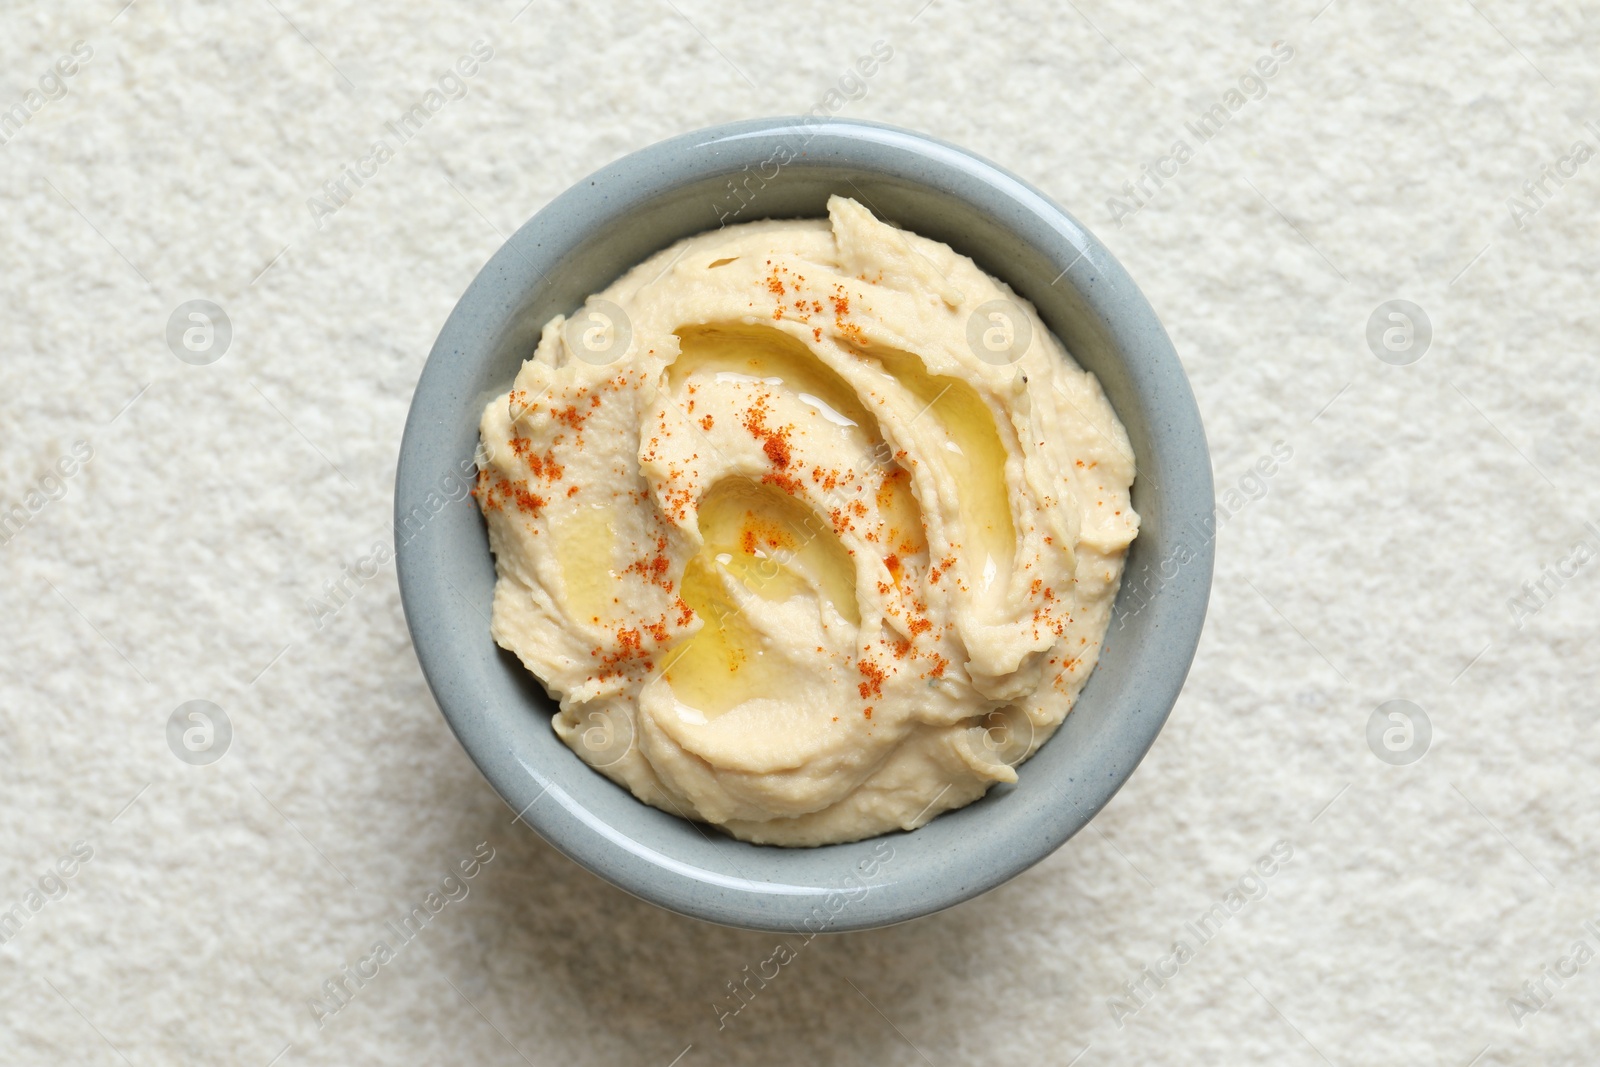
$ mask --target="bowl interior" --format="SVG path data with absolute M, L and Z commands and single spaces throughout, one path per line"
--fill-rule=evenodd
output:
M 687 135 L 626 156 L 555 200 L 514 235 L 476 277 L 443 329 L 418 385 L 403 444 L 396 488 L 396 535 L 402 596 L 419 658 L 446 719 L 491 783 L 539 834 L 590 870 L 655 903 L 711 921 L 770 930 L 845 930 L 883 925 L 935 911 L 996 886 L 1057 848 L 1110 799 L 1154 740 L 1180 689 L 1198 639 L 1211 577 L 1212 474 L 1196 407 L 1171 345 L 1147 303 L 1109 253 L 1073 219 L 1021 180 L 959 149 L 900 130 L 865 123 L 758 120 Z M 831 193 L 852 196 L 886 220 L 950 245 L 1027 298 L 1078 361 L 1097 375 L 1129 434 L 1139 465 L 1133 503 L 1143 519 L 1099 665 L 1057 735 L 1019 769 L 1019 782 L 911 833 L 802 851 L 753 846 L 647 806 L 580 761 L 551 731 L 553 705 L 536 681 L 487 632 L 495 574 L 481 517 L 466 492 L 482 406 L 507 388 L 551 315 L 570 312 L 637 262 L 679 239 L 726 223 L 824 215 Z

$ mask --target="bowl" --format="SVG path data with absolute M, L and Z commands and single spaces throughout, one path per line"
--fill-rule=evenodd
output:
M 1108 250 L 1070 215 L 1017 176 L 958 147 L 902 129 L 859 121 L 778 118 L 731 123 L 675 137 L 628 155 L 577 183 L 524 224 L 484 265 L 446 321 L 418 382 L 401 445 L 394 496 L 398 583 L 417 656 L 439 707 L 459 741 L 511 810 L 557 850 L 615 886 L 671 911 L 724 925 L 787 932 L 848 931 L 889 925 L 947 908 L 1000 885 L 1050 854 L 1086 824 L 1126 781 L 1158 735 L 1186 678 L 1202 628 L 1212 574 L 1213 489 L 1209 457 L 1195 400 L 1170 341 L 1147 301 Z M 496 574 L 482 518 L 469 495 L 479 419 L 486 402 L 506 391 L 549 317 L 573 311 L 633 265 L 676 240 L 720 226 L 764 218 L 823 217 L 833 192 L 855 197 L 880 217 L 953 247 L 1026 298 L 1081 365 L 1096 374 L 1129 435 L 1139 469 L 1132 500 L 1142 519 L 1098 666 L 1059 731 L 1018 770 L 1019 780 L 911 832 L 805 850 L 753 845 L 646 805 L 581 760 L 555 736 L 549 721 L 555 707 L 534 677 L 490 638 L 489 619 Z

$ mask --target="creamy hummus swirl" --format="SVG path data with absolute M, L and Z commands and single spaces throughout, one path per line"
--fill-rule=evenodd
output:
M 478 494 L 498 571 L 491 630 L 560 703 L 554 730 L 582 757 L 648 803 L 756 842 L 799 846 L 846 841 L 918 826 L 1003 782 L 1060 724 L 1096 662 L 1128 546 L 1139 526 L 1128 493 L 1136 471 L 1126 435 L 1093 376 L 1079 369 L 1023 300 L 947 246 L 889 226 L 851 199 L 833 197 L 827 219 L 747 223 L 685 240 L 637 266 L 572 317 L 551 320 L 511 389 L 484 410 Z

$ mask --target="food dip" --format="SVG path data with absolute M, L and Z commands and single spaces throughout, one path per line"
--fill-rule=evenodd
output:
M 1096 662 L 1137 520 L 1128 492 L 1136 471 L 1127 436 L 1093 376 L 1078 368 L 1025 301 L 947 246 L 885 224 L 852 199 L 832 197 L 827 219 L 753 222 L 699 235 L 653 255 L 569 317 L 551 319 L 511 388 L 483 412 L 477 489 L 498 571 L 491 630 L 560 703 L 553 728 L 576 753 L 645 802 L 753 842 L 805 847 L 912 829 L 1006 781 L 1061 723 Z

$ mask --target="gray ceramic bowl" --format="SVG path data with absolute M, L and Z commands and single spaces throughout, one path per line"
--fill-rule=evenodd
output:
M 1171 343 L 1146 300 L 1111 254 L 1071 216 L 1019 178 L 961 149 L 900 129 L 862 122 L 779 119 L 739 122 L 677 137 L 629 155 L 576 184 L 523 225 L 470 284 L 439 335 L 416 389 L 401 448 L 396 487 L 397 575 L 420 665 L 451 728 L 491 784 L 540 836 L 581 865 L 632 894 L 680 913 L 728 925 L 778 931 L 844 931 L 882 926 L 941 910 L 1000 885 L 1060 847 L 1112 797 L 1151 746 L 1180 691 L 1200 636 L 1212 574 L 1213 487 L 1208 453 L 1195 401 Z M 851 844 L 799 850 L 751 845 L 645 805 L 581 761 L 556 736 L 548 723 L 554 707 L 534 678 L 491 640 L 488 624 L 495 574 L 482 520 L 466 492 L 483 405 L 508 386 L 548 317 L 572 311 L 634 264 L 676 240 L 728 222 L 823 215 L 831 193 L 853 196 L 886 219 L 952 246 L 1027 298 L 1081 364 L 1097 375 L 1130 436 L 1139 466 L 1132 499 L 1143 521 L 1099 664 L 1063 727 L 1019 772 L 1020 781 L 914 831 Z

